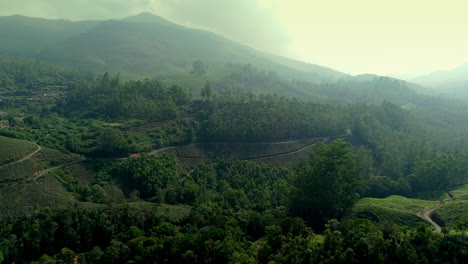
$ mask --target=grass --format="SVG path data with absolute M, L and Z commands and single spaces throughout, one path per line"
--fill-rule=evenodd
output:
M 51 174 L 47 174 L 37 180 L 33 180 L 36 175 L 48 168 L 76 160 L 80 157 L 76 155 L 70 154 L 65 154 L 55 150 L 43 148 L 37 153 L 26 160 L 0 168 L 0 217 L 8 215 L 13 217 L 20 216 L 37 208 L 46 206 L 52 208 L 56 208 L 64 206 L 70 206 L 78 201 L 72 193 L 68 192 L 64 185 L 55 177 Z
M 439 204 L 439 201 L 433 201 L 414 199 L 394 195 L 383 199 L 377 198 L 363 198 L 354 207 L 352 215 L 355 217 L 368 219 L 377 222 L 390 222 L 403 225 L 413 226 L 420 222 L 426 223 L 425 221 L 415 215 L 418 212 L 435 206 Z
M 28 159 L 21 162 L 6 166 L 0 169 L 0 183 L 7 183 L 27 179 L 33 177 L 37 173 L 38 173 L 44 169 L 43 165 L 32 159 Z
M 0 166 L 4 165 L 19 159 L 34 151 L 36 149 L 36 145 L 32 142 L 21 140 L 0 136 Z
M 44 164 L 45 167 L 52 167 L 71 162 L 81 159 L 80 155 L 74 154 L 66 154 L 54 149 L 42 148 L 39 152 L 32 157 L 30 158 Z
M 454 200 L 468 200 L 468 184 L 466 184 L 458 188 L 451 191 L 449 192 L 454 196 Z
M 70 206 L 76 202 L 75 197 L 65 189 L 63 185 L 51 175 L 48 175 L 33 182 L 16 184 L 14 185 L 8 185 L 0 187 L 0 217 L 7 216 L 17 217 L 41 207 L 59 208 L 65 206 Z
M 32 156 L 28 159 L 20 162 L 9 165 L 4 166 L 0 168 L 0 184 L 4 184 L 9 183 L 16 182 L 28 179 L 31 179 L 45 169 L 59 165 L 77 160 L 81 157 L 75 154 L 65 154 L 59 151 L 45 148 L 42 148 L 39 152 Z

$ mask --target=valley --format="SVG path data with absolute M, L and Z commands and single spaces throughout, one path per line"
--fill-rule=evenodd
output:
M 468 110 L 464 97 L 434 94 L 430 87 L 394 78 L 370 74 L 351 75 L 329 68 L 262 52 L 208 31 L 181 26 L 156 15 L 145 12 L 120 19 L 72 21 L 13 16 L 0 17 L 0 35 L 6 36 L 0 45 L 0 263 L 463 263 L 467 260 L 468 198 Z

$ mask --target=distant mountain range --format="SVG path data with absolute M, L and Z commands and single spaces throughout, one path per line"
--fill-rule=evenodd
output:
M 451 70 L 445 71 L 437 71 L 426 75 L 408 80 L 426 87 L 432 88 L 436 91 L 443 94 L 455 96 L 468 96 L 468 62 L 465 63 Z
M 120 72 L 134 76 L 151 78 L 155 76 L 189 71 L 194 61 L 201 60 L 207 67 L 211 65 L 238 64 L 251 64 L 258 68 L 279 73 L 285 77 L 310 81 L 329 81 L 348 76 L 346 74 L 321 66 L 298 61 L 261 52 L 237 43 L 207 31 L 189 28 L 178 25 L 150 13 L 142 13 L 121 20 L 89 21 L 74 22 L 65 20 L 50 20 L 39 18 L 33 18 L 17 15 L 5 17 L 0 17 L 0 34 L 2 38 L 0 46 L 0 56 L 12 57 L 35 58 L 77 68 L 82 68 L 100 71 Z

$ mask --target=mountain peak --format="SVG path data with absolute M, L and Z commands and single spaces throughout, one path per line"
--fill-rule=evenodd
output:
M 175 25 L 175 24 L 159 16 L 149 12 L 143 12 L 136 15 L 125 18 L 122 20 L 129 21 L 143 23 L 154 23 L 170 25 Z
M 142 12 L 134 16 L 139 17 L 156 17 L 158 16 L 154 14 L 149 12 Z

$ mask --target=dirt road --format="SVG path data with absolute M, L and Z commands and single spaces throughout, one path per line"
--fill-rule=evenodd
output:
M 415 214 L 419 217 L 430 223 L 435 229 L 435 230 L 439 232 L 441 231 L 441 227 L 436 223 L 432 220 L 431 216 L 434 211 L 445 204 L 446 203 L 442 202 L 440 204 L 431 208 L 421 211 Z M 454 200 L 453 195 L 448 191 L 444 193 L 452 202 Z
M 441 232 L 441 227 L 431 219 L 431 216 L 434 210 L 435 210 L 445 204 L 442 203 L 434 207 L 418 212 L 416 215 L 428 222 L 434 227 L 436 231 Z

